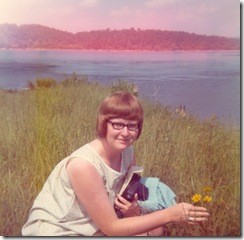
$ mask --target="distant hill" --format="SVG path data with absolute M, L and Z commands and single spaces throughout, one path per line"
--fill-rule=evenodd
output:
M 0 24 L 0 48 L 20 48 L 24 49 L 28 48 L 33 49 L 83 49 L 106 50 L 153 50 L 157 51 L 170 50 L 240 50 L 240 38 L 229 38 L 218 36 L 212 36 L 200 35 L 179 31 L 146 30 L 130 28 L 132 29 L 114 30 L 106 29 L 87 32 L 80 32 L 75 34 L 39 25 L 21 25 L 19 26 L 11 24 Z

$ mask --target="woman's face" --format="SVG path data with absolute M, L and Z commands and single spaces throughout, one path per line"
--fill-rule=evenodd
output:
M 118 150 L 123 150 L 130 146 L 137 138 L 138 132 L 139 131 L 138 126 L 138 122 L 136 121 L 131 120 L 127 120 L 120 118 L 114 118 L 107 121 L 107 133 L 106 138 L 109 144 Z

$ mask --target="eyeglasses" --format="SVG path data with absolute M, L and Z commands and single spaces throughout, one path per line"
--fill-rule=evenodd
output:
M 113 128 L 117 130 L 121 130 L 126 126 L 129 131 L 135 131 L 139 128 L 139 124 L 125 124 L 118 122 L 112 122 L 108 120 L 106 121 L 109 122 L 112 126 Z

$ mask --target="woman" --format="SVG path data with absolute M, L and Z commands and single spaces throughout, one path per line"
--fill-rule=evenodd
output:
M 136 193 L 133 201 L 129 202 L 117 194 L 122 186 L 124 178 L 129 167 L 136 164 L 133 154 L 132 144 L 141 134 L 143 122 L 143 110 L 137 98 L 130 93 L 122 92 L 109 95 L 102 103 L 97 118 L 96 132 L 97 138 L 91 142 L 81 147 L 59 163 L 50 175 L 36 199 L 30 211 L 29 219 L 22 229 L 22 235 L 29 236 L 100 236 L 104 235 L 111 236 L 125 236 L 142 235 L 148 232 L 159 235 L 161 234 L 160 227 L 171 222 L 187 222 L 193 224 L 206 220 L 209 214 L 205 208 L 201 207 L 196 207 L 190 204 L 184 203 L 177 204 L 166 209 L 157 211 L 146 215 L 141 215 Z M 116 208 L 123 212 L 125 218 L 118 218 L 115 211 Z

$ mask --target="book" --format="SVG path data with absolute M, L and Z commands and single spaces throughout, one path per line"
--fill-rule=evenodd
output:
M 126 174 L 125 180 L 119 192 L 119 195 L 122 195 L 124 191 L 130 182 L 134 174 L 135 173 L 139 173 L 143 172 L 143 167 L 137 166 L 131 166 L 128 171 L 127 176 Z

